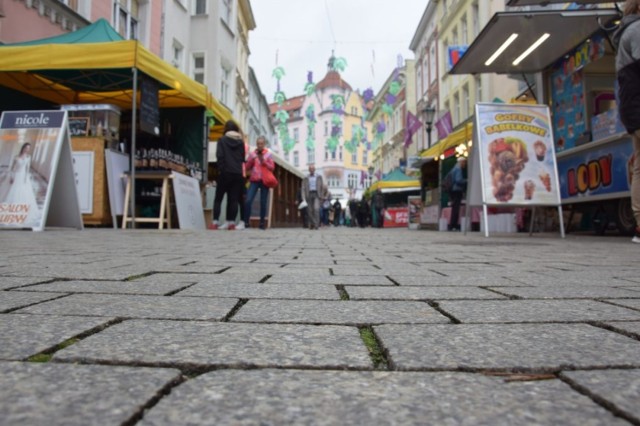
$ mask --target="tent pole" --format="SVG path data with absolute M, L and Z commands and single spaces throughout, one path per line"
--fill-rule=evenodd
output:
M 131 193 L 130 201 L 131 217 L 131 227 L 135 229 L 136 227 L 135 221 L 136 217 L 135 211 L 136 201 L 135 181 L 136 177 L 135 172 L 136 133 L 137 109 L 137 94 L 138 72 L 136 67 L 132 67 L 132 71 L 133 77 L 132 98 L 131 146 L 130 165 Z

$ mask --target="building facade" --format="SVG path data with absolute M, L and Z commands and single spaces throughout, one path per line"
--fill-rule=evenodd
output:
M 416 142 L 420 136 L 421 130 L 412 135 L 406 134 L 409 130 L 407 124 L 409 113 L 416 117 L 415 74 L 415 60 L 406 60 L 404 66 L 393 71 L 387 79 L 375 99 L 370 118 L 378 130 L 374 140 L 372 158 L 374 169 L 374 181 L 378 180 L 397 168 L 405 168 L 409 159 L 418 155 L 420 145 Z M 385 125 L 383 132 L 381 125 Z M 405 145 L 405 135 L 407 140 Z
M 286 132 L 278 132 L 275 145 L 278 152 L 297 169 L 306 174 L 310 164 L 314 164 L 318 173 L 323 176 L 333 199 L 347 200 L 351 198 L 359 198 L 370 183 L 368 170 L 371 160 L 370 152 L 372 137 L 371 123 L 365 120 L 368 113 L 363 97 L 358 91 L 354 91 L 335 68 L 334 62 L 336 58 L 330 58 L 327 74 L 317 83 L 313 84 L 306 94 L 287 99 L 280 105 L 276 103 L 269 104 L 276 128 L 280 122 L 278 118 L 284 112 L 288 115 L 286 119 Z

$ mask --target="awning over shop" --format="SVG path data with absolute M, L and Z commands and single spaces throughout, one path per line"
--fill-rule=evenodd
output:
M 500 12 L 495 14 L 456 64 L 450 71 L 451 74 L 504 73 L 529 73 L 541 71 L 551 65 L 565 54 L 604 27 L 610 27 L 614 21 L 621 17 L 617 9 L 588 9 L 586 10 L 542 10 L 519 12 Z
M 471 140 L 473 136 L 473 123 L 468 123 L 462 128 L 450 134 L 445 138 L 439 141 L 439 142 L 420 154 L 420 157 L 424 159 L 434 158 L 438 158 L 449 149 Z
M 388 193 L 415 190 L 420 190 L 420 182 L 415 178 L 405 175 L 400 169 L 395 169 L 384 178 L 372 184 L 368 191 L 373 191 L 379 188 L 381 189 L 383 193 Z

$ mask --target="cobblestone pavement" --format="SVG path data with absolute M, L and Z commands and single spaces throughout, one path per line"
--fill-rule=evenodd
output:
M 332 228 L 318 231 L 287 229 L 204 232 L 94 229 L 0 232 L 0 425 L 192 425 L 371 424 L 504 425 L 640 425 L 640 249 L 626 238 L 539 234 L 482 235 L 423 231 Z

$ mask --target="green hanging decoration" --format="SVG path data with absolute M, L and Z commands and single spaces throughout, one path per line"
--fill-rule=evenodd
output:
M 331 68 L 333 71 L 342 72 L 346 69 L 347 63 L 346 59 L 341 57 L 339 58 L 333 58 L 333 60 L 331 64 Z
M 401 89 L 401 85 L 398 81 L 394 81 L 390 83 L 389 89 L 389 93 L 390 93 L 395 96 L 397 96 Z
M 286 125 L 287 122 L 289 118 L 289 114 L 287 111 L 283 110 L 278 110 L 274 115 L 275 119 L 281 123 L 283 123 Z

